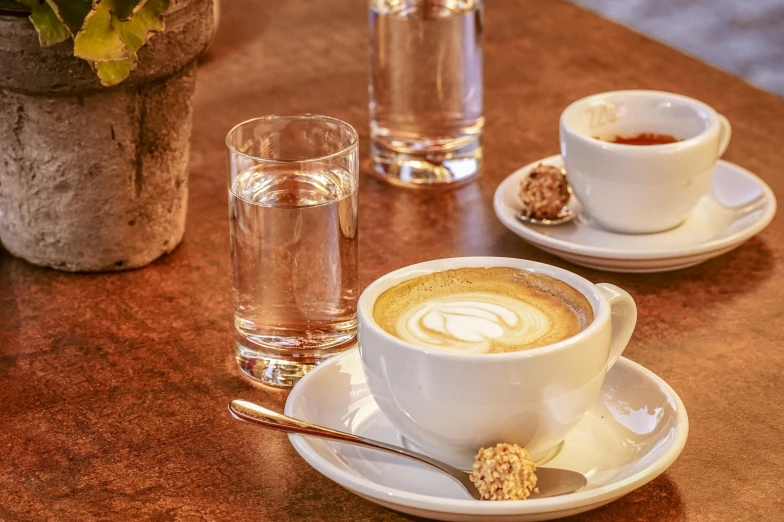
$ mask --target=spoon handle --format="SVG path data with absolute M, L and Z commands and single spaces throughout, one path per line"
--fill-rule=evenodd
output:
M 233 400 L 229 405 L 229 412 L 237 419 L 275 430 L 306 435 L 347 442 L 361 442 L 359 437 L 351 434 L 312 424 L 272 411 L 250 402 L 242 400 Z
M 352 434 L 309 423 L 272 411 L 250 402 L 242 400 L 233 400 L 229 405 L 229 412 L 237 419 L 275 430 L 322 438 L 371 448 L 399 455 L 406 456 L 435 467 L 451 475 L 464 474 L 462 471 L 416 452 L 410 451 L 400 447 L 369 439 Z
M 302 421 L 267 409 L 253 403 L 242 400 L 232 400 L 228 408 L 231 415 L 240 420 L 275 430 L 332 440 L 370 448 L 411 458 L 440 470 L 453 478 L 475 499 L 481 499 L 479 491 L 469 478 L 469 473 L 422 454 L 389 444 Z M 533 498 L 542 498 L 575 492 L 586 486 L 586 478 L 581 474 L 573 471 L 551 468 L 538 468 L 537 473 L 540 485 L 538 493 L 531 493 Z

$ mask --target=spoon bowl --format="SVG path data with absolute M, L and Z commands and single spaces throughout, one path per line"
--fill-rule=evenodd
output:
M 431 466 L 450 476 L 462 486 L 474 499 L 481 500 L 481 495 L 469 478 L 470 473 L 413 451 L 393 445 L 302 421 L 267 409 L 253 403 L 242 400 L 232 400 L 228 407 L 230 414 L 237 419 L 263 427 L 275 430 L 322 438 L 374 449 L 410 458 Z M 587 483 L 585 476 L 580 473 L 568 470 L 553 468 L 536 468 L 538 492 L 531 492 L 529 499 L 551 497 L 575 492 L 584 488 Z
M 578 214 L 567 206 L 564 206 L 555 218 L 551 219 L 543 218 L 536 218 L 527 216 L 521 213 L 517 213 L 517 219 L 522 222 L 538 225 L 553 226 L 560 225 L 572 221 Z

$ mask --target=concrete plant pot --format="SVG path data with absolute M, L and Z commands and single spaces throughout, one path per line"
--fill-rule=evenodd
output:
M 127 80 L 112 88 L 103 88 L 88 63 L 72 56 L 72 41 L 41 49 L 35 29 L 26 17 L 0 13 L 0 170 L 0 240 L 9 252 L 34 264 L 70 271 L 124 270 L 143 266 L 171 251 L 181 242 L 185 227 L 188 187 L 188 160 L 196 61 L 208 44 L 214 31 L 213 0 L 175 0 L 165 17 L 166 28 L 139 51 L 139 65 Z

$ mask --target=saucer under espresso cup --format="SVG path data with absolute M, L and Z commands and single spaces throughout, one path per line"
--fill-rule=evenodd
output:
M 519 196 L 520 183 L 536 165 L 543 164 L 563 169 L 563 160 L 559 154 L 529 164 L 515 171 L 500 184 L 494 196 L 494 210 L 499 220 L 510 230 L 538 248 L 578 265 L 601 270 L 620 272 L 643 273 L 677 270 L 698 264 L 734 249 L 764 229 L 776 214 L 776 199 L 770 187 L 758 177 L 737 165 L 721 160 L 717 163 L 709 189 L 680 226 L 658 233 L 635 235 L 612 232 L 601 226 L 585 212 L 580 201 L 573 196 L 568 206 L 577 213 L 577 218 L 568 223 L 550 227 L 521 222 L 517 217 L 522 207 Z
M 581 472 L 589 481 L 582 491 L 556 497 L 515 501 L 478 501 L 473 499 L 452 479 L 424 465 L 406 458 L 357 447 L 299 435 L 288 435 L 292 445 L 305 461 L 320 473 L 363 498 L 397 511 L 438 520 L 515 522 L 545 520 L 581 513 L 608 503 L 651 481 L 672 465 L 684 447 L 688 434 L 688 418 L 683 402 L 665 381 L 640 365 L 621 357 L 608 373 L 598 398 L 575 428 L 567 435 L 556 456 L 545 465 Z M 321 364 L 298 382 L 289 395 L 285 408 L 286 415 L 339 430 L 397 445 L 402 443 L 401 436 L 378 407 L 370 393 L 358 351 L 353 349 Z
M 359 297 L 358 310 L 360 352 L 370 392 L 384 415 L 402 435 L 407 447 L 463 469 L 469 469 L 479 448 L 506 442 L 526 447 L 534 460 L 540 460 L 553 452 L 598 398 L 606 373 L 619 358 L 632 334 L 636 321 L 636 307 L 630 295 L 616 286 L 602 283 L 595 285 L 578 275 L 553 266 L 519 259 L 490 257 L 465 257 L 424 262 L 394 271 L 373 282 Z M 503 353 L 467 353 L 457 350 L 435 349 L 433 345 L 405 341 L 384 330 L 374 319 L 374 305 L 383 293 L 404 282 L 429 274 L 468 267 L 507 267 L 552 278 L 581 294 L 591 308 L 593 320 L 575 335 L 546 346 Z M 489 337 L 486 329 L 463 333 L 462 339 L 474 338 L 480 343 Z M 468 297 L 458 294 L 455 301 L 469 307 Z M 463 311 L 466 317 L 480 316 L 486 312 Z
M 683 222 L 709 188 L 716 163 L 728 146 L 732 130 L 727 119 L 702 102 L 682 95 L 657 91 L 615 91 L 594 95 L 575 101 L 564 110 L 560 118 L 560 145 L 570 186 L 588 214 L 601 226 L 615 232 L 636 234 L 658 232 L 672 228 Z M 622 138 L 642 134 L 668 135 L 679 141 L 673 143 L 649 145 L 633 145 L 611 142 L 615 138 Z

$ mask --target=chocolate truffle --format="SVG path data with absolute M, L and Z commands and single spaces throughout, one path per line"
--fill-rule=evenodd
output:
M 521 213 L 527 217 L 537 219 L 556 219 L 567 204 L 570 198 L 570 194 L 566 177 L 559 168 L 551 166 L 539 164 L 522 180 L 520 188 L 520 197 L 523 207 Z
M 532 492 L 539 492 L 536 488 L 537 478 L 535 472 L 536 466 L 525 449 L 514 444 L 500 443 L 493 447 L 480 449 L 476 457 L 470 477 L 471 482 L 478 488 L 483 500 L 525 500 Z

